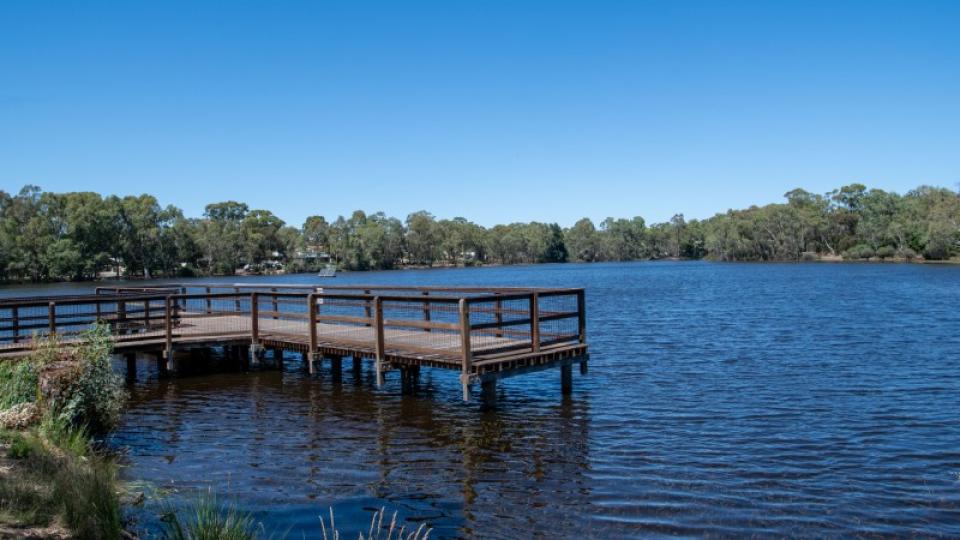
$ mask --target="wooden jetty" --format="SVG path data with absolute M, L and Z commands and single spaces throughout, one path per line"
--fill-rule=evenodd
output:
M 493 399 L 498 379 L 553 368 L 560 368 L 562 393 L 572 391 L 572 366 L 578 363 L 583 374 L 588 360 L 584 289 L 449 287 L 263 285 L 208 283 L 136 287 L 97 287 L 95 294 L 0 299 L 0 359 L 28 354 L 38 338 L 54 335 L 64 344 L 82 341 L 82 332 L 98 321 L 109 326 L 118 354 L 127 354 L 129 363 L 137 352 L 155 353 L 162 373 L 176 372 L 175 350 L 222 347 L 232 356 L 259 366 L 264 350 L 301 352 L 306 370 L 313 374 L 319 361 L 328 359 L 335 374 L 339 374 L 344 357 L 352 357 L 356 371 L 364 358 L 373 362 L 378 387 L 388 371 L 398 370 L 406 388 L 424 367 L 459 371 L 464 400 L 469 400 L 473 383 L 480 383 L 484 400 Z

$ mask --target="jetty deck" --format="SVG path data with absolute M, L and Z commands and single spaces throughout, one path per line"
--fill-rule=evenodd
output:
M 344 357 L 353 357 L 355 369 L 364 358 L 372 361 L 381 386 L 388 371 L 399 370 L 405 383 L 416 378 L 422 367 L 459 370 L 464 400 L 470 400 L 471 385 L 480 382 L 485 400 L 494 393 L 497 379 L 557 367 L 561 370 L 561 387 L 564 393 L 571 391 L 573 363 L 585 371 L 588 358 L 584 289 L 444 287 L 259 285 L 214 283 L 208 284 L 171 284 L 149 287 L 97 287 L 95 294 L 0 299 L 0 358 L 27 355 L 39 339 L 55 335 L 61 343 L 80 343 L 85 331 L 97 322 L 108 325 L 118 353 L 154 352 L 163 373 L 178 372 L 177 350 L 220 347 L 235 357 L 258 366 L 266 350 L 300 352 L 309 373 L 325 358 L 338 373 Z

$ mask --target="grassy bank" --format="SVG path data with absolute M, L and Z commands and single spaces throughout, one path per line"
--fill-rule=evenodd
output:
M 0 537 L 41 537 L 90 539 L 119 538 L 123 534 L 115 464 L 109 456 L 98 450 L 94 437 L 108 431 L 118 420 L 125 396 L 121 380 L 112 370 L 110 359 L 112 345 L 105 328 L 95 328 L 88 333 L 87 344 L 79 347 L 62 347 L 56 340 L 44 342 L 26 359 L 0 362 L 0 464 Z

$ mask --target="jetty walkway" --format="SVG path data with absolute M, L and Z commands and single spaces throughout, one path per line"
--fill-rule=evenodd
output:
M 0 299 L 0 360 L 30 353 L 37 339 L 54 335 L 63 343 L 76 343 L 84 338 L 82 332 L 98 322 L 109 325 L 116 353 L 128 355 L 128 363 L 138 352 L 155 354 L 162 374 L 178 371 L 178 350 L 222 348 L 228 357 L 258 366 L 268 349 L 281 359 L 283 350 L 302 353 L 306 370 L 313 374 L 319 361 L 328 360 L 335 375 L 339 375 L 344 357 L 352 357 L 356 371 L 365 359 L 373 362 L 378 387 L 388 371 L 399 370 L 404 383 L 415 381 L 422 367 L 459 370 L 464 400 L 469 400 L 473 383 L 480 383 L 485 401 L 493 397 L 498 379 L 559 367 L 562 392 L 569 393 L 572 387 L 572 366 L 577 363 L 584 374 L 588 360 L 584 289 L 532 288 L 268 285 L 175 283 L 149 287 L 98 287 L 94 294 Z

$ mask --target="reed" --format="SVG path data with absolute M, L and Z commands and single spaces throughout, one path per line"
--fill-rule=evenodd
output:
M 398 511 L 394 511 L 388 524 L 383 524 L 386 513 L 385 506 L 372 514 L 370 525 L 366 536 L 361 532 L 358 540 L 428 540 L 432 529 L 426 527 L 426 523 L 421 523 L 418 528 L 408 531 L 405 524 L 401 524 L 398 529 L 397 524 Z M 330 526 L 329 537 L 324 516 L 320 516 L 322 540 L 340 540 L 341 535 L 336 526 L 334 511 L 330 506 L 329 511 Z

